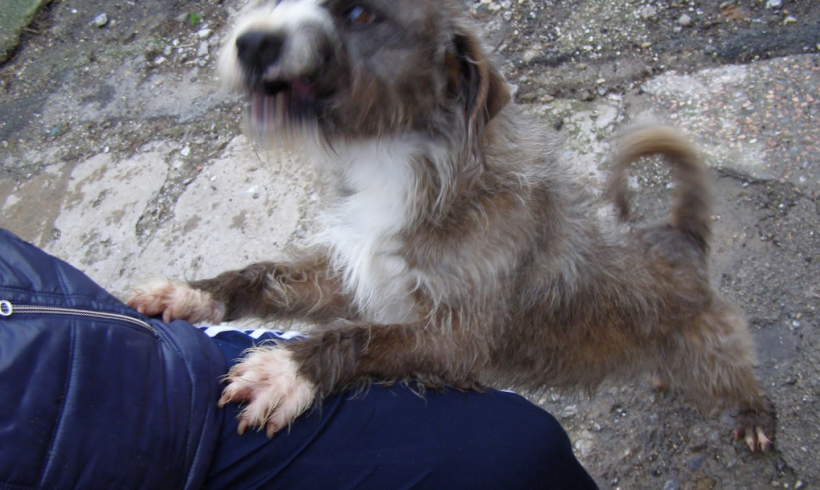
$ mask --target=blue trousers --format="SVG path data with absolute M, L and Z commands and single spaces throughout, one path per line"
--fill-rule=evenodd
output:
M 402 385 L 386 386 L 374 385 L 362 393 L 345 392 L 329 397 L 322 404 L 297 419 L 289 430 L 284 430 L 269 440 L 263 432 L 248 431 L 242 437 L 237 434 L 238 405 L 227 405 L 218 447 L 206 484 L 208 490 L 301 489 L 379 489 L 573 489 L 580 490 L 598 488 L 574 456 L 567 434 L 552 416 L 516 394 L 493 390 L 481 393 L 452 391 L 427 393 L 422 397 Z M 253 338 L 247 332 L 226 330 L 212 335 L 230 365 L 236 362 L 244 350 L 261 341 L 281 339 L 281 335 L 272 332 Z

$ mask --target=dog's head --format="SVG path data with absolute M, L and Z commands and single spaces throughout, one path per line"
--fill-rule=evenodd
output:
M 250 100 L 249 121 L 254 136 L 277 140 L 306 132 L 316 132 L 328 141 L 386 136 L 408 131 L 450 135 L 454 124 L 464 128 L 468 136 L 477 133 L 510 99 L 506 83 L 482 51 L 479 41 L 468 30 L 455 2 L 437 0 L 268 0 L 250 8 L 242 15 L 222 50 L 220 68 L 223 79 L 246 92 Z

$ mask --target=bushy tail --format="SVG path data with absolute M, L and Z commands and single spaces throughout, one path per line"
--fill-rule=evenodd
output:
M 704 166 L 696 150 L 682 134 L 672 128 L 660 126 L 636 128 L 624 137 L 613 160 L 613 166 L 607 187 L 609 195 L 617 208 L 622 220 L 627 220 L 630 214 L 627 196 L 627 184 L 626 173 L 630 164 L 642 157 L 659 154 L 666 157 L 672 165 L 676 186 L 674 191 L 675 199 L 672 209 L 671 220 L 674 227 L 692 237 L 706 249 L 711 235 L 711 195 L 709 183 Z

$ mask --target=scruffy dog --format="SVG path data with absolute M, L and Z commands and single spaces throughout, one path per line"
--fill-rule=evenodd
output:
M 587 191 L 559 157 L 556 139 L 509 105 L 508 86 L 482 50 L 454 0 L 285 0 L 265 2 L 246 12 L 226 44 L 220 63 L 223 77 L 249 94 L 249 126 L 256 138 L 302 147 L 320 167 L 327 185 L 321 227 L 313 247 L 285 261 L 260 263 L 188 284 L 167 279 L 137 290 L 129 302 L 144 313 L 202 323 L 249 317 L 309 320 L 317 325 L 303 340 L 282 345 L 257 347 L 230 371 L 221 402 L 246 402 L 239 421 L 240 434 L 249 426 L 267 429 L 269 436 L 330 393 L 373 381 L 418 383 L 421 387 L 471 389 L 484 385 L 529 388 L 582 386 L 592 389 L 607 377 L 652 372 L 671 387 L 680 387 L 703 405 L 735 407 L 741 412 L 735 437 L 743 437 L 751 449 L 768 447 L 773 429 L 772 408 L 753 375 L 753 345 L 741 311 L 713 290 L 708 277 L 710 210 L 707 177 L 697 154 L 677 133 L 665 128 L 642 129 L 627 136 L 615 161 L 610 190 L 622 217 L 627 217 L 625 170 L 638 157 L 660 153 L 672 163 L 678 184 L 670 223 L 631 233 L 599 216 Z

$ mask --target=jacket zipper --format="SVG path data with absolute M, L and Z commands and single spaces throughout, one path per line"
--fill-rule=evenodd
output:
M 80 309 L 56 307 L 25 305 L 13 305 L 10 301 L 4 300 L 0 300 L 0 317 L 9 317 L 13 314 L 41 314 L 64 315 L 76 317 L 85 317 L 89 318 L 119 321 L 138 326 L 149 331 L 155 336 L 157 335 L 155 330 L 151 325 L 146 322 L 126 315 Z

